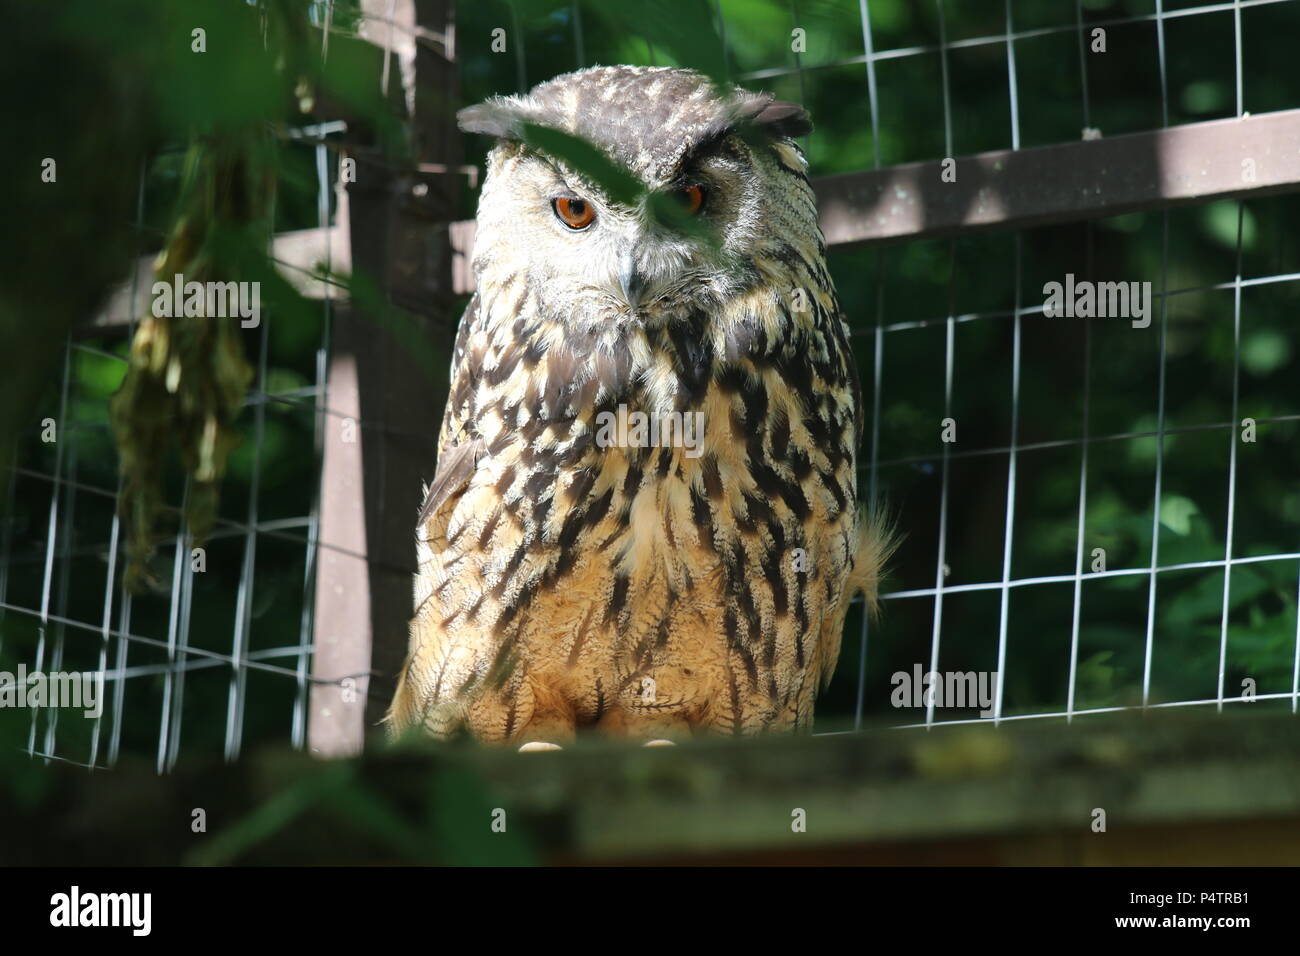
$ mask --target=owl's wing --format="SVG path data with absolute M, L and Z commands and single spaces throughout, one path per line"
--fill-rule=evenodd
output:
M 412 625 L 410 646 L 386 720 L 393 735 L 422 722 L 431 727 L 429 709 L 435 693 L 430 694 L 431 670 L 446 647 L 446 632 L 422 619 L 421 606 L 431 595 L 430 574 L 438 562 L 436 552 L 445 545 L 446 530 L 457 504 L 469 488 L 486 448 L 475 427 L 473 404 L 484 360 L 480 351 L 470 347 L 479 319 L 478 295 L 474 295 L 462 317 L 452 357 L 449 395 L 439 435 L 439 455 L 435 476 L 427 488 L 416 526 L 416 548 L 420 569 L 416 577 L 417 610 Z M 452 722 L 437 723 L 445 718 L 435 715 L 433 724 L 446 731 Z
M 447 501 L 457 497 L 471 478 L 484 451 L 484 443 L 474 431 L 470 407 L 481 371 L 482 355 L 468 354 L 467 343 L 479 316 L 478 297 L 476 293 L 471 299 L 461 320 L 453 353 L 450 377 L 450 390 L 439 438 L 440 451 L 434 480 L 428 485 L 416 525 L 424 525 Z
M 485 443 L 480 439 L 475 438 L 456 445 L 445 447 L 440 455 L 434 481 L 428 486 L 417 522 L 421 526 L 428 521 L 444 503 L 461 491 L 469 482 L 483 453 Z

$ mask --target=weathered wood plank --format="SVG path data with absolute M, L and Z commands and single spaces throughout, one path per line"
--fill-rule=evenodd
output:
M 0 787 L 0 816 L 8 822 L 0 863 L 193 862 L 224 863 L 334 863 L 540 861 L 565 862 L 1212 863 L 1216 864 L 1300 862 L 1300 726 L 1292 714 L 1258 711 L 1233 714 L 1136 714 L 1063 723 L 1043 722 L 755 740 L 703 739 L 675 748 L 648 749 L 606 741 L 586 741 L 560 752 L 521 755 L 505 750 L 423 744 L 397 750 L 375 747 L 355 760 L 320 762 L 289 751 L 261 752 L 233 766 L 182 761 L 175 774 L 159 778 L 148 761 L 125 762 L 112 772 L 91 775 L 70 766 L 42 768 L 51 802 L 33 807 L 21 788 Z M 207 809 L 208 834 L 192 834 L 189 823 L 194 806 Z M 1106 811 L 1106 832 L 1091 829 L 1097 808 Z M 791 829 L 796 809 L 806 814 L 806 832 Z M 507 832 L 494 832 L 492 824 L 503 812 Z

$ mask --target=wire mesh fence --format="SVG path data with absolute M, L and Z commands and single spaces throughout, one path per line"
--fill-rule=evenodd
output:
M 1248 451 L 1260 449 L 1243 423 L 1242 365 L 1243 297 L 1249 290 L 1296 281 L 1294 256 L 1285 270 L 1252 276 L 1243 271 L 1243 230 L 1252 205 L 1239 201 L 1214 211 L 1229 222 L 1223 255 L 1231 280 L 1206 285 L 1170 283 L 1171 229 L 1188 234 L 1177 213 L 1075 226 L 1074 248 L 1057 258 L 1034 253 L 1035 233 L 1014 235 L 1003 267 L 1011 276 L 1010 311 L 965 311 L 959 298 L 960 245 L 949 240 L 949 302 L 933 321 L 891 322 L 884 303 L 889 287 L 882 256 L 874 347 L 870 494 L 874 497 L 889 471 L 931 464 L 937 468 L 938 527 L 931 584 L 894 590 L 886 600 L 921 602 L 931 614 L 928 670 L 945 671 L 946 640 L 957 637 L 956 670 L 980 660 L 998 675 L 992 717 L 1064 717 L 1134 706 L 1178 706 L 1243 700 L 1242 687 L 1259 688 L 1253 699 L 1287 700 L 1294 712 L 1300 665 L 1300 631 L 1295 631 L 1295 602 L 1285 597 L 1297 569 L 1293 509 L 1282 489 L 1293 463 L 1295 404 L 1283 391 L 1258 390 L 1249 413 L 1272 432 L 1265 454 L 1278 469 L 1279 483 L 1255 504 L 1275 508 L 1285 525 L 1248 538 L 1237 529 L 1240 465 Z M 987 320 L 1009 327 L 1010 375 L 996 376 L 1010 407 L 995 441 L 970 450 L 946 441 L 937 460 L 882 450 L 882 411 L 888 415 L 887 372 L 915 367 L 887 362 L 895 339 L 931 327 L 942 332 L 943 419 L 955 422 L 971 414 L 955 398 L 954 383 L 964 366 L 959 340 L 964 324 Z M 1115 255 L 1104 266 L 1099 243 L 1117 243 L 1116 227 L 1159 268 L 1142 271 L 1154 283 L 1156 317 L 1142 332 L 1108 318 L 1082 321 L 1054 360 L 1037 348 L 1032 355 L 1058 378 L 1058 389 L 1030 395 L 1039 411 L 1026 409 L 1025 359 L 1035 333 L 1027 323 L 1044 321 L 1043 278 L 1117 279 Z M 1103 31 L 1152 22 L 1160 83 L 1160 123 L 1170 120 L 1166 29 L 1175 19 L 1227 12 L 1222 5 L 1199 7 L 1088 23 L 1079 3 L 1075 25 L 1017 31 L 1010 2 L 1005 17 L 1009 146 L 1023 146 L 1017 47 L 1024 40 L 1074 32 L 1078 45 L 1079 123 L 1087 139 L 1099 112 L 1089 98 L 1089 48 Z M 1180 335 L 1183 354 L 1189 325 L 1207 334 L 1231 327 L 1230 385 L 1207 410 L 1170 404 L 1171 337 Z M 1111 476 L 1097 476 L 1097 462 L 1126 447 L 1150 474 L 1149 533 L 1124 542 L 1089 505 L 1089 491 L 1111 493 Z M 950 568 L 954 507 L 1001 512 L 1001 534 L 959 550 L 965 563 L 982 551 L 992 575 Z M 1189 465 L 1183 444 L 1197 440 L 1196 466 L 1227 477 L 1221 499 L 1211 502 L 1171 494 L 1170 468 Z M 1083 626 L 1088 605 L 1105 610 L 1105 586 L 1125 589 L 1139 613 L 1117 618 L 1114 632 Z M 1199 560 L 1180 560 L 1192 531 L 1170 512 L 1181 506 L 1195 509 L 1221 532 L 1221 554 L 1207 532 Z M 1274 589 L 1281 599 L 1268 624 L 1234 619 L 1251 600 L 1232 586 L 1249 567 L 1245 590 Z M 1075 514 L 1047 508 L 1039 487 L 1066 474 L 1072 456 L 1077 462 Z M 1102 406 L 1116 397 L 1153 406 L 1154 419 L 1140 429 L 1105 427 L 1117 419 Z M 1236 116 L 1244 115 L 1242 4 L 1231 9 Z M 995 600 L 970 647 L 971 616 L 946 625 L 945 605 L 983 598 Z M 1073 547 L 1058 548 L 1058 562 L 1016 560 L 1043 549 L 1032 538 L 1056 527 L 1073 530 Z M 945 153 L 954 155 L 947 45 L 941 40 Z M 1285 336 L 1285 314 L 1255 297 L 1253 318 Z M 1243 652 L 1254 627 L 1256 636 L 1273 629 L 1272 661 Z M 1208 591 L 1221 590 L 1217 618 L 1201 609 L 1187 617 L 1182 608 Z M 971 485 L 956 479 L 984 471 L 988 499 L 964 503 Z M 1045 651 L 1058 663 L 1027 679 L 1025 658 Z M 1051 455 L 1062 461 L 1062 471 L 1028 467 L 1026 457 Z M 1039 595 L 1061 613 L 1037 614 L 1028 609 Z M 869 23 L 863 10 L 868 72 L 873 69 Z M 1116 377 L 1114 366 L 1131 363 L 1135 351 L 1145 360 Z M 864 625 L 858 673 L 864 674 L 868 641 Z M 1207 669 L 1199 662 L 1207 646 L 1217 653 Z M 931 698 L 923 723 L 940 720 Z M 1013 627 L 1016 612 L 1029 619 L 1031 628 Z M 1133 385 L 1155 380 L 1154 396 Z M 1227 292 L 1213 304 L 1195 299 Z M 1205 641 L 1207 626 L 1217 631 L 1217 641 Z
M 918 225 L 829 241 L 831 272 L 848 316 L 870 416 L 860 457 L 862 498 L 888 507 L 904 534 L 876 622 L 852 615 L 836 678 L 819 706 L 819 729 L 841 729 L 878 717 L 903 724 L 1080 716 L 1131 708 L 1261 702 L 1300 708 L 1300 425 L 1294 319 L 1300 299 L 1300 202 L 1271 180 L 1244 176 L 1230 198 L 1174 207 L 1159 193 L 1114 215 L 1101 197 L 1052 223 L 1005 213 L 936 236 Z M 151 753 L 162 771 L 191 749 L 237 757 L 247 745 L 275 739 L 304 747 L 311 719 L 319 555 L 332 550 L 379 562 L 321 535 L 322 468 L 327 429 L 351 426 L 381 444 L 400 436 L 329 400 L 334 287 L 322 282 L 313 323 L 266 313 L 244 339 L 257 371 L 214 533 L 197 556 L 180 521 L 162 555 L 171 572 L 165 592 L 135 597 L 122 585 L 123 530 L 115 508 L 120 486 L 106 409 L 146 296 L 147 272 L 137 272 L 132 290 L 68 343 L 62 371 L 15 467 L 0 535 L 0 649 L 36 670 L 102 673 L 109 699 L 88 740 L 64 747 L 55 711 L 34 710 L 25 747 L 35 756 L 110 767 L 122 752 Z M 1300 86 L 1265 39 L 1300 25 L 1298 0 L 1203 4 L 1151 2 L 952 4 L 734 2 L 708 6 L 734 81 L 806 105 L 817 127 L 803 142 L 815 180 L 933 162 L 935 181 L 915 183 L 925 197 L 945 188 L 943 159 L 961 183 L 974 153 L 1023 151 L 1300 107 Z M 595 63 L 673 61 L 592 8 L 479 3 L 458 6 L 454 49 L 466 103 Z M 332 228 L 341 225 L 335 124 L 292 133 L 306 186 L 284 192 L 278 229 L 320 229 L 326 275 L 338 268 Z M 1044 314 L 1050 282 L 1150 282 L 1148 323 Z M 997 674 L 988 715 L 930 699 L 916 710 L 897 707 L 895 675 L 920 671 Z M 142 237 L 157 231 L 171 168 L 163 157 L 142 174 L 137 219 Z M 365 5 L 361 18 L 424 46 L 436 41 L 401 21 L 397 4 Z M 1233 164 L 1268 158 L 1242 155 L 1229 131 L 1218 140 Z M 313 22 L 338 31 L 332 4 L 316 5 Z M 486 143 L 468 138 L 466 165 L 481 166 Z M 889 221 L 890 201 L 854 213 Z M 175 482 L 169 497 L 178 515 L 188 489 Z M 361 689 L 380 701 L 389 686 L 379 678 Z M 504 54 L 492 48 L 498 27 L 509 39 Z M 474 215 L 468 190 L 460 218 Z
M 254 699 L 256 738 L 268 737 L 271 726 L 299 747 L 305 743 L 316 553 L 318 549 L 320 451 L 325 417 L 331 293 L 326 285 L 316 326 L 273 332 L 277 317 L 266 313 L 246 337 L 258 371 L 245 405 L 242 452 L 235 457 L 216 527 L 199 548 L 180 519 L 189 483 L 175 481 L 170 489 L 176 532 L 159 548 L 158 565 L 170 571 L 162 594 L 133 595 L 122 582 L 125 532 L 117 508 L 121 488 L 106 402 L 125 372 L 128 344 L 151 299 L 146 271 L 138 270 L 132 281 L 87 331 L 68 340 L 56 398 L 14 470 L 0 551 L 0 633 L 31 672 L 81 671 L 97 674 L 108 689 L 106 705 L 93 723 L 88 753 L 61 753 L 56 710 L 33 709 L 27 747 L 35 756 L 112 766 L 121 751 L 155 752 L 159 771 L 175 765 L 186 730 L 233 760 L 242 750 L 250 694 Z M 306 149 L 315 162 L 318 226 L 328 228 L 334 176 L 330 154 L 323 141 Z M 165 156 L 151 176 L 141 175 L 137 225 L 147 236 L 146 187 L 175 178 Z M 289 479 L 290 488 L 263 488 L 266 476 Z M 309 128 L 290 133 L 314 136 L 323 131 Z M 331 268 L 328 243 L 322 265 Z

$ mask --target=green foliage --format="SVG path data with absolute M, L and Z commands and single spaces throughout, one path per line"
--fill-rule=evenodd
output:
M 288 776 L 269 799 L 253 808 L 248 814 L 216 832 L 189 855 L 185 862 L 195 865 L 227 865 L 272 859 L 286 833 L 309 833 L 323 825 L 334 828 L 326 844 L 309 851 L 309 860 L 324 862 L 337 858 L 340 849 L 360 843 L 368 847 L 369 858 L 425 865 L 433 863 L 456 866 L 516 866 L 536 863 L 536 852 L 518 828 L 495 832 L 490 828 L 493 806 L 478 775 L 448 759 L 429 763 L 423 800 L 399 807 L 365 771 L 365 766 L 346 762 L 320 764 Z M 481 821 L 479 826 L 466 826 L 468 820 Z
M 554 156 L 578 171 L 601 189 L 610 200 L 623 204 L 634 204 L 644 189 L 628 171 L 590 143 L 563 131 L 526 123 L 522 132 L 525 142 L 537 149 Z

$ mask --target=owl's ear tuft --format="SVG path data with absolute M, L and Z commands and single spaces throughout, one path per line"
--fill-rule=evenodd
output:
M 457 114 L 458 126 L 462 132 L 475 133 L 501 138 L 518 138 L 522 131 L 523 117 L 517 103 L 505 98 L 494 98 L 479 104 L 461 109 Z
M 805 109 L 800 105 L 783 101 L 774 101 L 766 106 L 753 120 L 757 126 L 771 130 L 773 135 L 792 138 L 805 135 L 811 132 L 813 127 Z
M 737 121 L 772 138 L 793 138 L 809 134 L 813 127 L 807 113 L 801 105 L 784 101 L 775 100 L 769 95 L 751 95 L 743 97 L 738 105 Z

